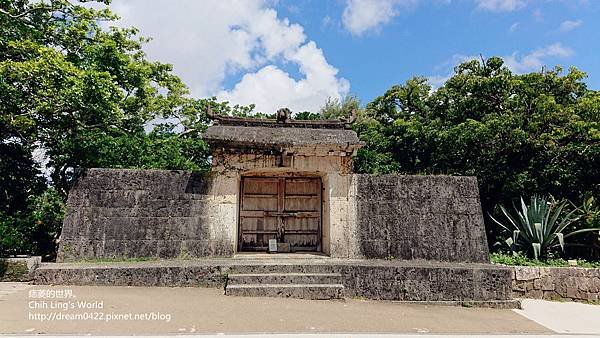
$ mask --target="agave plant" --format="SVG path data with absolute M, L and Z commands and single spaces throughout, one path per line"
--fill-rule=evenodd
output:
M 567 227 L 578 220 L 581 216 L 576 214 L 577 209 L 570 211 L 566 210 L 567 201 L 556 201 L 551 197 L 550 199 L 543 197 L 533 195 L 528 206 L 521 196 L 520 201 L 520 208 L 513 204 L 514 210 L 516 214 L 512 214 L 506 210 L 503 206 L 500 206 L 502 212 L 508 221 L 508 223 L 502 223 L 490 215 L 491 219 L 507 231 L 512 234 L 505 242 L 513 252 L 524 251 L 528 253 L 533 253 L 534 258 L 546 257 L 549 250 L 559 247 L 564 251 L 565 241 L 569 237 L 586 232 L 599 231 L 600 229 L 596 228 L 588 228 L 572 231 L 567 234 L 563 233 Z

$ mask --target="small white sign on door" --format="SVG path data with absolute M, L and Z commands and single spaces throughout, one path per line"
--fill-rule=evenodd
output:
M 277 239 L 269 239 L 269 252 L 277 252 Z

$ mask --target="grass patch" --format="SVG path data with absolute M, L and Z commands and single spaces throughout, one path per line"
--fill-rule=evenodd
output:
M 18 262 L 11 262 L 6 259 L 0 258 L 0 282 L 12 282 L 27 281 L 29 278 L 29 272 L 26 261 Z
M 513 266 L 527 266 L 550 267 L 569 267 L 568 261 L 564 259 L 559 258 L 555 258 L 544 260 L 537 260 L 529 258 L 520 254 L 515 255 L 500 253 L 491 253 L 491 259 L 492 263 Z M 578 259 L 576 267 L 591 268 L 600 268 L 600 262 L 597 261 L 593 262 Z

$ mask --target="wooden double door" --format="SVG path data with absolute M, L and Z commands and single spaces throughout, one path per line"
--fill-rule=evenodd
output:
M 280 242 L 289 243 L 292 251 L 321 251 L 322 228 L 321 223 L 321 179 L 314 177 L 243 177 L 241 183 L 240 203 L 239 236 L 238 247 L 240 251 L 267 251 L 270 239 L 276 239 Z

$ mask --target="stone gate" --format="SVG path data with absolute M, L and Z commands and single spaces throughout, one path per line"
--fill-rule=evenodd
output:
M 212 148 L 212 169 L 205 173 L 183 171 L 119 169 L 87 169 L 82 172 L 69 194 L 58 257 L 59 264 L 46 264 L 37 270 L 36 283 L 191 286 L 205 285 L 226 287 L 226 293 L 234 295 L 270 295 L 309 298 L 335 298 L 350 296 L 395 300 L 473 302 L 510 306 L 512 270 L 490 264 L 476 177 L 424 175 L 361 175 L 352 173 L 352 157 L 362 145 L 355 132 L 350 129 L 353 118 L 347 121 L 302 121 L 290 119 L 287 110 L 279 110 L 277 119 L 252 119 L 211 115 L 214 121 L 203 136 Z M 75 260 L 120 260 L 132 258 L 154 260 L 148 263 L 95 263 L 68 265 Z M 278 252 L 272 255 L 260 256 L 262 252 Z

